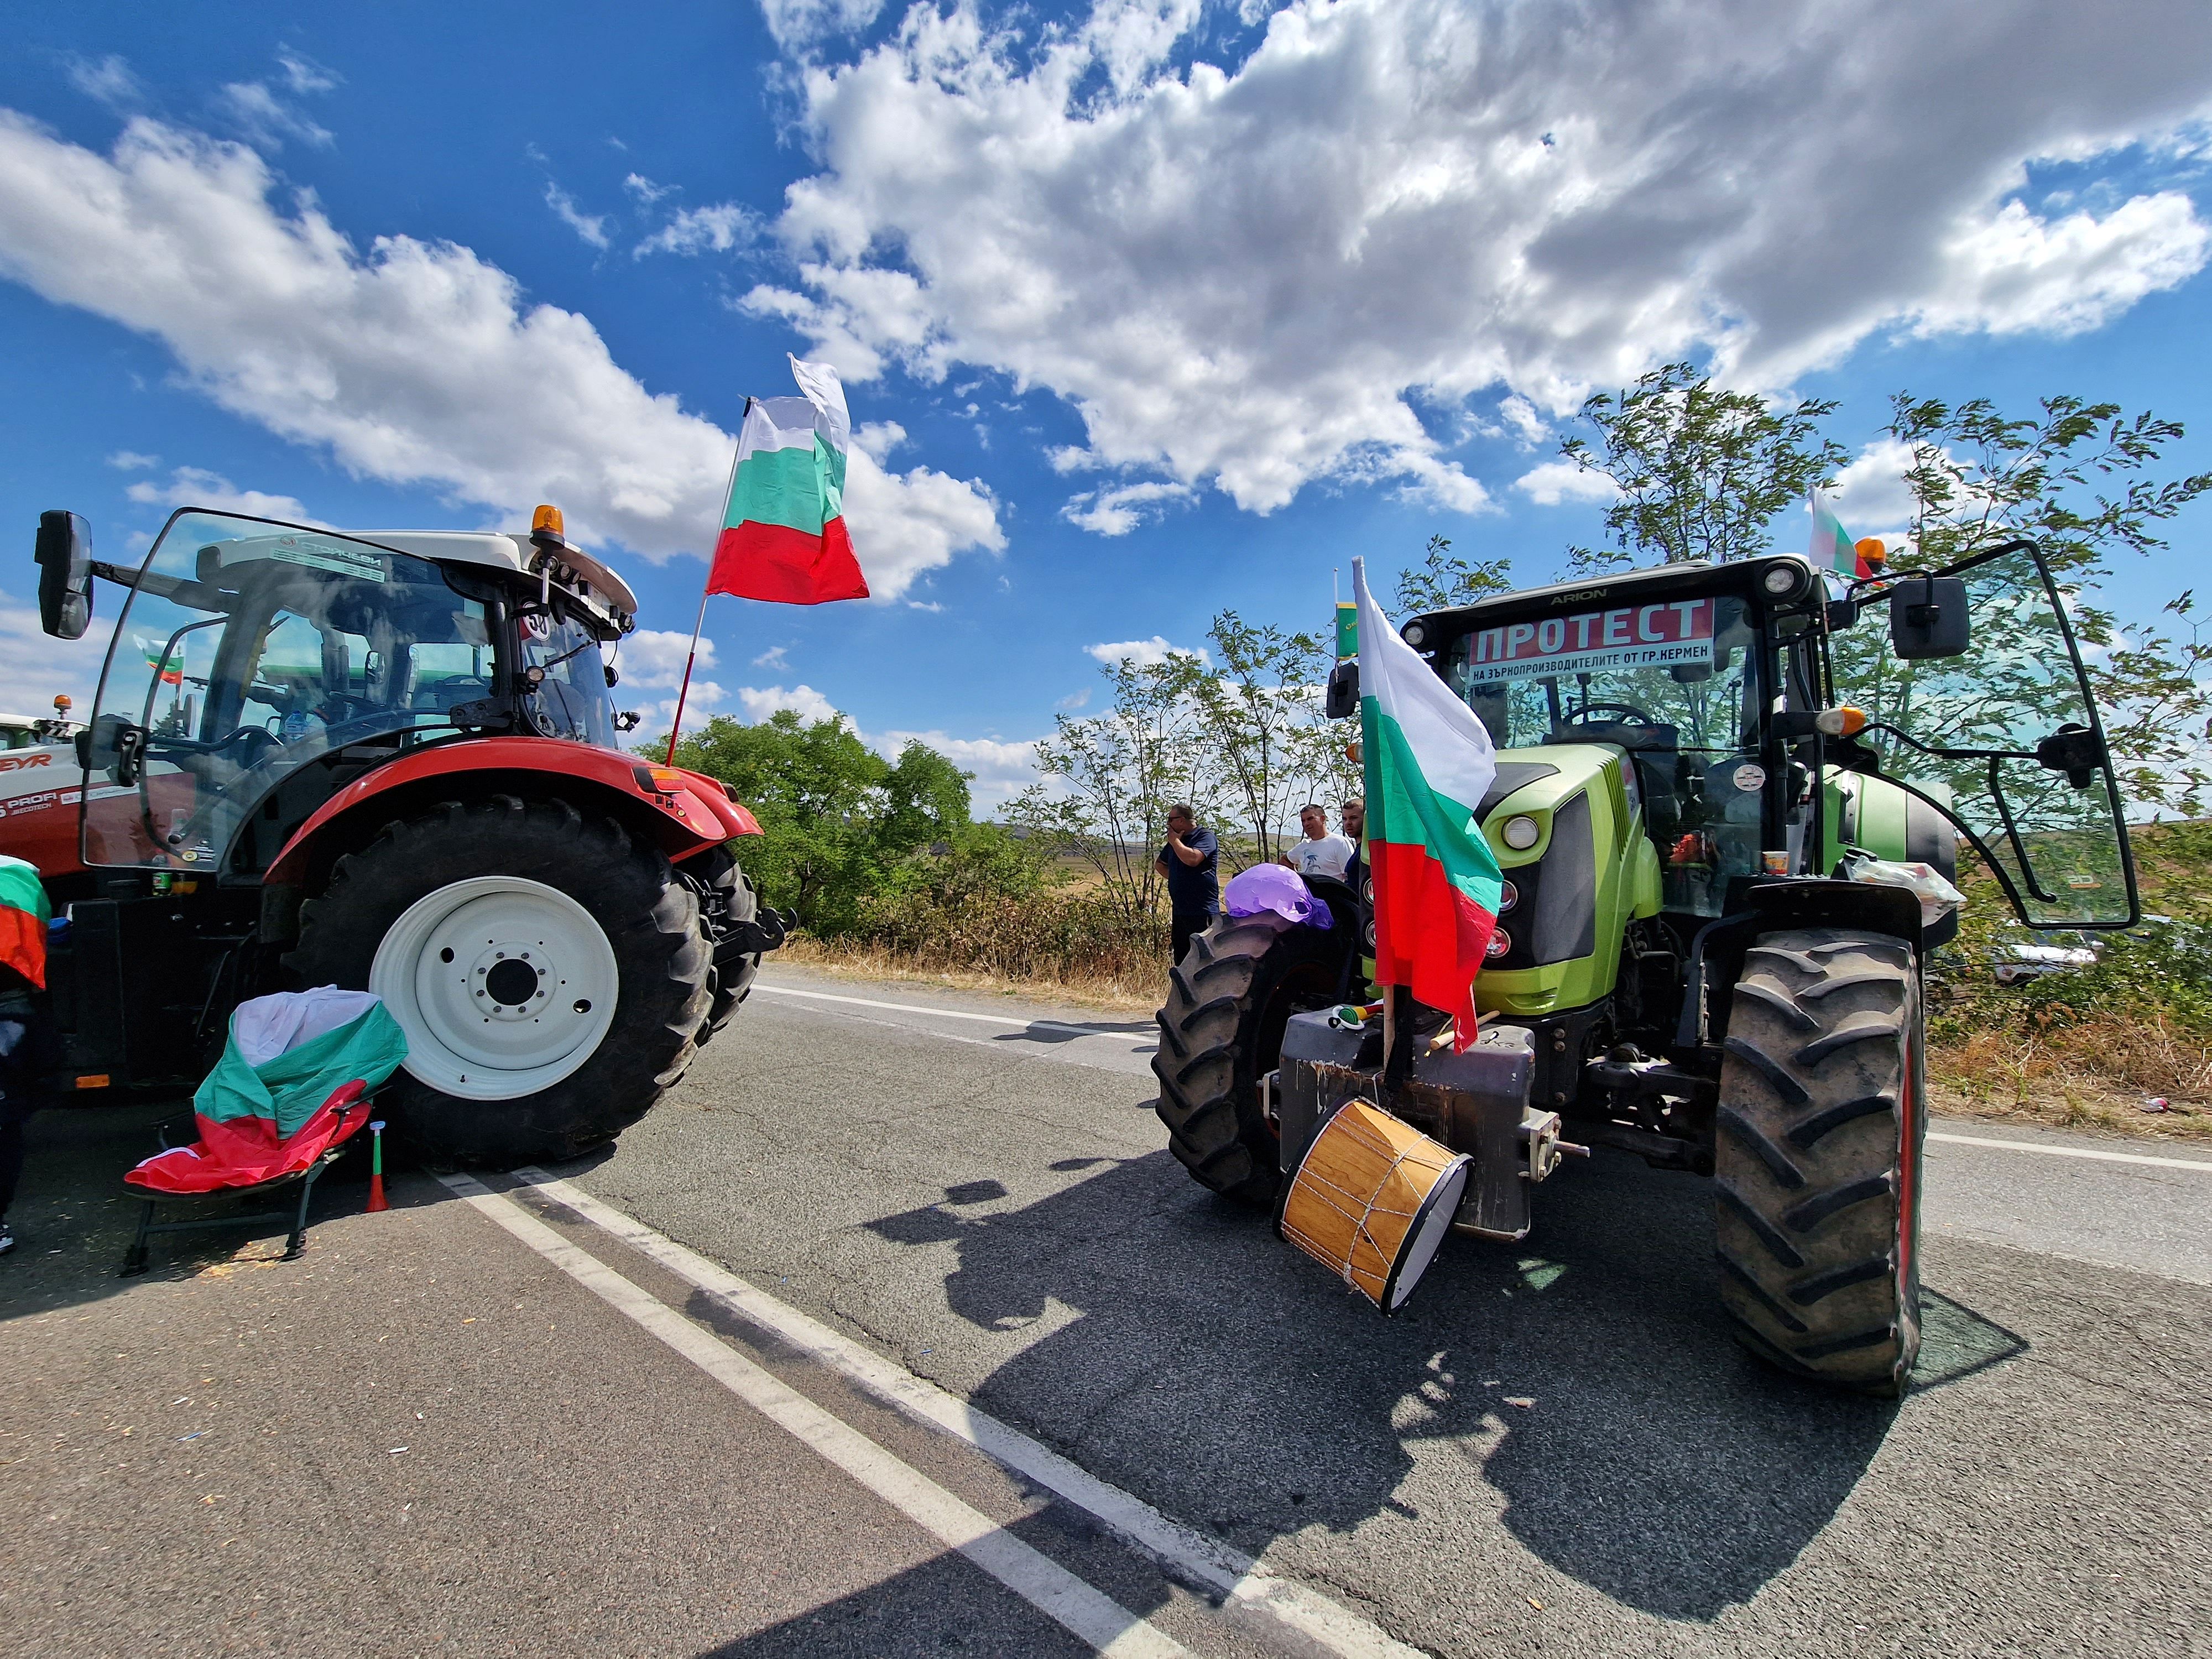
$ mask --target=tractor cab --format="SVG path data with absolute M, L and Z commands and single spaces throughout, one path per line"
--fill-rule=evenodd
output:
M 557 513 L 546 508 L 532 535 L 421 532 L 345 534 L 197 509 L 173 514 L 136 571 L 90 568 L 127 587 L 82 750 L 88 775 L 82 830 L 83 863 L 248 878 L 266 869 L 292 831 L 344 783 L 407 753 L 472 734 L 515 733 L 617 749 L 621 730 L 599 647 L 632 628 L 635 599 L 614 573 L 562 540 Z M 47 547 L 41 544 L 67 572 L 67 546 Z
M 1955 874 L 1960 841 L 1974 849 L 2028 925 L 2120 928 L 2137 919 L 2135 888 L 2116 780 L 2066 611 L 2039 553 L 2022 542 L 1991 550 L 1942 573 L 1863 578 L 1840 599 L 1802 557 L 1669 565 L 1593 583 L 1561 584 L 1407 622 L 1401 634 L 1476 711 L 1500 750 L 1498 782 L 1480 816 L 1509 877 L 1549 863 L 1553 814 L 1583 798 L 1580 774 L 1605 772 L 1621 830 L 1635 821 L 1658 858 L 1656 906 L 1640 890 L 1625 895 L 1631 913 L 1663 918 L 1677 936 L 1741 909 L 1753 884 L 1833 877 L 1853 850 Z M 1917 941 L 1930 947 L 1955 928 L 1955 915 Z M 1579 876 L 1595 903 L 1605 882 Z

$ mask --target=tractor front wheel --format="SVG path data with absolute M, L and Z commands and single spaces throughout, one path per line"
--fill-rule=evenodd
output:
M 1291 1013 L 1328 1006 L 1335 995 L 1342 965 L 1341 950 L 1330 932 L 1265 915 L 1247 919 L 1225 919 L 1193 939 L 1182 961 L 1173 966 L 1167 1002 L 1157 1016 L 1162 1036 L 1152 1064 L 1161 1085 L 1156 1110 L 1170 1133 L 1170 1149 L 1198 1182 L 1217 1192 L 1261 1204 L 1272 1199 L 1279 1183 L 1279 1139 L 1261 1105 L 1258 1080 L 1277 1066 L 1285 1024 Z
M 1748 951 L 1729 1014 L 1717 1123 L 1715 1190 L 1721 1297 L 1747 1346 L 1783 1370 L 1888 1398 L 1902 1394 L 1919 1346 L 1917 1232 L 1920 1164 L 1924 1131 L 1924 1035 L 1919 977 L 1912 946 L 1892 936 L 1821 927 L 1762 934 Z
M 375 991 L 407 1035 L 409 1056 L 382 1103 L 396 1150 L 436 1167 L 501 1166 L 568 1158 L 612 1138 L 642 1115 L 683 1075 L 708 1012 L 709 963 L 695 895 L 657 848 L 635 842 L 617 824 L 562 801 L 531 802 L 504 795 L 474 803 L 447 802 L 418 818 L 388 824 L 368 847 L 338 860 L 325 891 L 303 907 L 301 940 L 287 963 L 304 982 Z

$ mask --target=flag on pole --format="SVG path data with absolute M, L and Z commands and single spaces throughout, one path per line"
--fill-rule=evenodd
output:
M 0 963 L 12 969 L 36 988 L 46 988 L 46 952 L 51 907 L 36 866 L 21 859 L 0 855 Z
M 1409 987 L 1417 1000 L 1454 1016 L 1456 1048 L 1464 1049 L 1476 1036 L 1472 986 L 1496 927 L 1502 880 L 1500 869 L 1474 815 L 1497 771 L 1493 745 L 1482 723 L 1401 637 L 1376 605 L 1364 582 L 1363 560 L 1354 559 L 1368 862 L 1374 890 L 1376 982 Z
M 834 368 L 789 359 L 803 396 L 751 400 L 746 410 L 707 592 L 789 604 L 810 605 L 870 596 L 844 523 L 843 507 L 850 422 L 839 378 Z
M 1875 568 L 1863 555 L 1864 542 L 1855 542 L 1843 526 L 1826 494 L 1816 489 L 1810 493 L 1809 509 L 1813 519 L 1808 558 L 1816 568 L 1833 570 L 1848 580 L 1866 578 L 1876 574 Z

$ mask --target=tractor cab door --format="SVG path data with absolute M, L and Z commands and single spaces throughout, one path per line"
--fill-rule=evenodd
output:
M 89 731 L 82 839 L 84 863 L 217 873 L 246 821 L 266 805 L 280 822 L 301 817 L 320 800 L 271 799 L 287 783 L 302 778 L 287 794 L 335 787 L 340 762 L 366 765 L 428 728 L 449 726 L 453 703 L 488 695 L 495 657 L 483 604 L 456 592 L 434 563 L 329 532 L 225 514 L 186 510 L 173 516 L 149 554 L 116 624 Z
M 1832 636 L 1837 697 L 1864 710 L 1872 723 L 1860 739 L 1878 755 L 1880 769 L 1944 812 L 2002 884 L 2023 922 L 2036 927 L 2125 928 L 2140 919 L 2135 878 L 2117 778 L 2063 591 L 2033 544 L 2018 541 L 1936 573 L 1937 582 L 1902 576 L 1887 589 L 1889 621 L 1870 595 L 1861 623 Z M 1943 613 L 1963 601 L 1967 625 L 1964 651 L 1956 651 L 1959 618 Z

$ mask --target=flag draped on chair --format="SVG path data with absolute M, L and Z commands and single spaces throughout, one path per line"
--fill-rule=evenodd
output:
M 1497 770 L 1490 735 L 1472 711 L 1397 634 L 1367 590 L 1361 559 L 1352 563 L 1357 606 L 1367 852 L 1374 891 L 1376 983 L 1409 987 L 1417 1000 L 1454 1015 L 1455 1047 L 1464 1049 L 1477 1032 L 1471 990 L 1495 927 L 1502 883 L 1500 869 L 1474 816 Z

